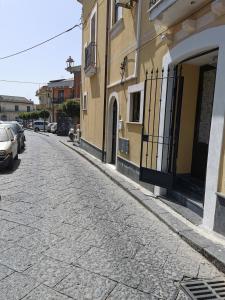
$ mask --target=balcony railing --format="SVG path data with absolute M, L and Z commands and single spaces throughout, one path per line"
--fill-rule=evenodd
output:
M 65 98 L 63 97 L 55 97 L 54 99 L 53 97 L 52 103 L 55 104 L 60 104 L 64 102 L 65 100 Z
M 162 0 L 150 0 L 150 4 L 149 7 L 150 9 L 154 6 L 159 2 Z
M 86 75 L 86 76 L 90 77 L 94 75 L 96 72 L 96 44 L 94 42 L 90 42 L 88 46 L 85 49 L 85 60 L 84 71 Z

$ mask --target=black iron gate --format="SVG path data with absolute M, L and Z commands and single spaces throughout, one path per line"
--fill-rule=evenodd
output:
M 143 118 L 141 151 L 140 166 L 140 180 L 160 187 L 171 188 L 173 184 L 174 176 L 176 172 L 176 161 L 178 149 L 178 145 L 180 122 L 181 108 L 182 104 L 183 84 L 182 70 L 181 66 L 177 66 L 174 68 L 168 68 L 168 70 L 156 71 L 152 71 L 150 75 L 146 74 L 144 98 L 144 107 Z

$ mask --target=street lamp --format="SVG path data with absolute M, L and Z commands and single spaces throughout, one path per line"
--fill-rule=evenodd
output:
M 69 71 L 71 71 L 71 69 L 74 65 L 74 61 L 70 55 L 69 58 L 66 60 L 67 68 L 65 68 Z
M 67 66 L 66 69 L 69 73 L 74 74 L 74 78 L 73 91 L 73 98 L 75 95 L 75 74 L 74 61 L 72 57 L 70 55 L 69 57 L 66 61 Z

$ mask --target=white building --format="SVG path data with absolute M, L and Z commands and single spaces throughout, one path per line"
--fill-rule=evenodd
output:
M 19 118 L 19 114 L 22 112 L 29 112 L 34 110 L 34 103 L 30 100 L 29 100 L 24 97 L 12 96 L 4 95 L 0 95 L 0 120 L 5 121 L 11 121 L 16 120 Z

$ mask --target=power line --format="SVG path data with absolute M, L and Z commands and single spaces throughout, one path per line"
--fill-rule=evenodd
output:
M 2 81 L 0 78 L 0 82 L 12 83 L 27 84 L 42 85 L 46 85 L 47 83 L 36 82 L 22 81 L 10 80 L 6 80 L 2 79 Z
M 44 41 L 33 46 L 28 48 L 14 53 L 3 57 L 0 57 L 0 60 L 2 60 L 10 58 L 18 55 L 29 51 L 40 46 L 53 40 L 54 39 L 55 39 L 62 35 L 71 31 L 77 27 L 78 27 L 82 24 L 80 23 L 81 24 L 77 24 L 70 28 L 50 38 Z

